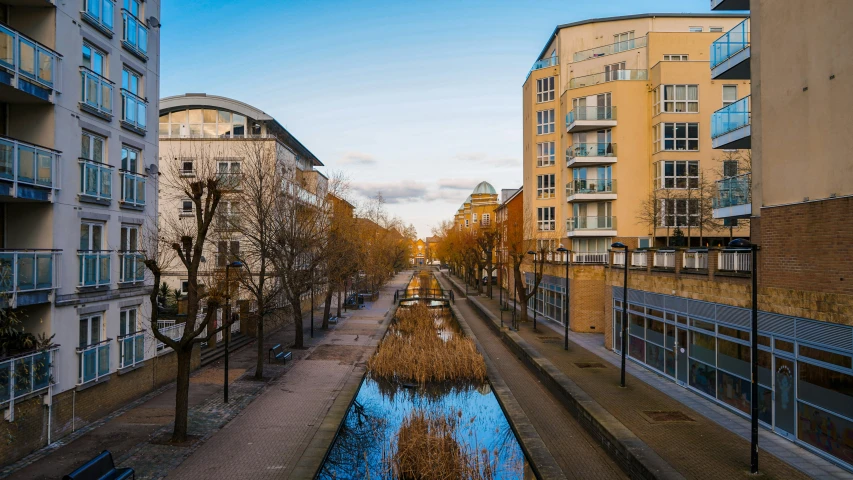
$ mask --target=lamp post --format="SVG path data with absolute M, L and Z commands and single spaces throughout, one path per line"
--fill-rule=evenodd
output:
M 752 474 L 758 474 L 758 365 L 757 361 L 758 351 L 758 322 L 757 295 L 758 291 L 757 278 L 757 254 L 760 247 L 744 239 L 734 239 L 728 244 L 729 248 L 744 249 L 749 249 L 751 253 L 751 284 L 752 303 L 751 324 L 751 438 L 750 463 Z
M 564 294 L 564 350 L 568 350 L 569 315 L 569 254 L 569 250 L 562 246 L 557 249 L 557 251 L 566 255 L 565 291 Z
M 533 312 L 534 310 L 533 323 L 533 328 L 535 332 L 537 324 L 537 311 L 538 293 L 535 289 L 533 299 L 534 303 Z M 533 255 L 534 263 L 534 272 L 535 274 L 536 262 L 536 252 L 530 250 L 526 253 Z
M 224 402 L 228 404 L 229 400 L 228 390 L 229 384 L 228 380 L 229 366 L 229 351 L 230 323 L 224 334 L 225 344 L 224 367 Z M 226 302 L 227 314 L 225 317 L 225 322 L 230 322 L 231 320 L 230 286 L 229 275 L 230 268 L 241 268 L 244 264 L 239 261 L 235 261 L 226 265 L 225 269 L 226 297 Z
M 627 299 L 628 271 L 628 246 L 620 242 L 616 242 L 611 245 L 611 248 L 616 249 L 623 249 L 625 258 L 624 269 L 623 294 L 622 306 L 621 345 L 621 369 L 620 386 L 625 388 L 626 366 L 627 336 L 627 308 L 628 310 Z

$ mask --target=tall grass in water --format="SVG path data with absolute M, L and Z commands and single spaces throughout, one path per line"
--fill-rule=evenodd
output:
M 442 309 L 431 309 L 424 305 L 419 304 L 398 311 L 397 321 L 390 327 L 388 333 L 380 344 L 377 352 L 368 362 L 368 371 L 375 378 L 406 383 L 451 382 L 483 382 L 487 379 L 485 363 L 471 339 L 456 334 L 444 339 L 439 336 L 439 330 L 450 329 Z

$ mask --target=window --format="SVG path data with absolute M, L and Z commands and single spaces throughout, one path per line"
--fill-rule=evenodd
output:
M 656 184 L 657 188 L 672 189 L 694 189 L 699 187 L 699 161 L 689 161 L 679 160 L 677 161 L 663 161 L 657 162 L 657 179 Z
M 477 213 L 473 213 L 472 216 L 472 220 L 475 224 L 477 221 L 477 217 L 478 219 Z
M 81 171 L 80 192 L 81 194 L 100 199 L 111 199 L 111 168 L 104 163 L 104 157 L 106 141 L 104 138 L 84 131 L 81 136 L 81 152 L 80 167 Z
M 194 209 L 194 205 L 192 200 L 188 199 L 182 200 L 180 216 L 192 216 Z
M 104 336 L 102 330 L 102 314 L 90 316 L 80 318 L 79 325 L 79 338 L 78 347 L 82 349 L 101 342 Z
M 630 31 L 614 35 L 614 53 L 634 48 L 634 42 L 631 41 L 634 39 L 634 31 Z
M 666 54 L 662 57 L 664 61 L 688 61 L 688 55 L 684 54 Z
M 552 133 L 556 132 L 555 131 L 555 109 L 537 111 L 537 135 Z
M 692 26 L 690 27 L 689 28 L 689 32 L 695 32 L 693 33 L 701 32 L 703 31 L 703 27 L 699 26 Z
M 210 138 L 223 137 L 243 137 L 246 133 L 247 117 L 224 110 L 206 110 L 195 109 L 175 111 L 161 116 L 159 120 L 160 124 L 160 136 L 181 137 L 206 137 Z M 260 130 L 255 133 L 260 134 Z
M 537 103 L 545 102 L 554 100 L 554 77 L 545 77 L 547 78 L 537 79 Z
M 218 160 L 217 165 L 217 174 L 220 184 L 223 189 L 235 189 L 239 187 L 241 178 L 241 161 Z
M 699 130 L 698 123 L 659 123 L 653 127 L 654 143 L 654 151 L 698 151 L 699 147 Z
M 468 228 L 469 226 L 469 219 L 465 219 L 465 227 Z
M 619 72 L 626 69 L 626 62 L 620 62 L 615 64 L 605 65 L 604 71 L 605 77 L 605 81 L 613 81 L 618 80 L 622 78 Z
M 142 83 L 141 76 L 125 67 L 122 71 L 122 121 L 127 123 L 141 130 L 145 130 L 147 122 L 146 118 L 147 108 L 146 102 L 142 96 Z
M 594 238 L 572 238 L 572 251 L 575 253 L 603 253 L 608 251 L 612 242 L 612 237 L 598 237 Z
M 105 62 L 106 54 L 100 51 L 86 43 L 83 43 L 82 50 L 82 65 L 98 75 L 104 76 L 105 68 Z
M 482 225 L 486 226 L 490 225 L 490 214 L 488 213 L 484 213 L 482 216 Z
M 121 169 L 128 172 L 133 173 L 137 173 L 139 164 L 139 160 L 141 153 L 137 150 L 133 148 L 122 145 L 122 162 Z
M 722 90 L 723 88 L 723 107 L 727 106 L 737 101 L 737 85 L 723 85 Z
M 552 198 L 555 197 L 555 174 L 548 174 L 544 175 L 537 175 L 537 198 L 542 199 Z
M 537 253 L 542 252 L 555 252 L 557 243 L 555 239 L 537 239 Z
M 110 31 L 113 29 L 113 21 L 115 5 L 112 0 L 84 0 L 84 18 L 89 20 Z
M 699 111 L 698 92 L 698 85 L 663 85 L 656 90 L 655 99 L 656 104 L 654 109 L 655 114 L 663 112 L 668 113 L 695 113 Z M 662 103 L 662 108 L 658 103 Z
M 240 250 L 240 242 L 235 240 L 225 241 L 221 240 L 217 242 L 218 251 L 217 249 L 217 267 L 225 267 L 230 262 L 238 259 Z
M 180 159 L 180 167 L 181 175 L 186 176 L 190 176 L 194 175 L 194 160 L 190 158 Z
M 181 280 L 180 284 L 181 286 L 181 293 L 185 294 L 188 293 L 189 289 L 189 284 L 188 280 Z
M 145 269 L 144 264 L 144 255 L 140 250 L 140 244 L 141 236 L 139 227 L 134 225 L 122 225 L 119 251 L 120 273 L 119 282 L 134 282 L 143 281 Z
M 139 330 L 137 319 L 138 319 L 138 311 L 135 307 L 120 311 L 119 319 L 120 327 L 120 336 L 129 335 L 135 333 Z
M 555 142 L 545 142 L 541 143 L 537 143 L 537 166 L 540 167 L 546 166 L 550 166 L 555 164 Z
M 680 198 L 678 199 L 664 199 L 660 200 L 661 212 L 661 227 L 669 227 L 698 226 L 699 208 L 699 199 L 690 199 Z
M 711 26 L 709 29 L 710 32 L 723 32 L 723 27 L 719 27 Z
M 123 202 L 137 206 L 145 206 L 145 190 L 146 180 L 145 176 L 137 173 L 140 167 L 141 153 L 139 150 L 123 145 L 122 150 L 121 174 L 122 178 L 121 193 L 121 198 Z
M 84 222 L 81 225 L 80 248 L 81 251 L 101 251 L 103 244 L 103 238 L 104 224 Z
M 141 19 L 141 8 L 142 2 L 138 0 L 124 0 L 124 7 L 122 13 L 122 38 L 123 44 L 132 52 L 139 53 L 144 59 L 147 52 L 148 31 Z
M 537 209 L 538 229 L 540 231 L 555 231 L 555 207 L 541 207 Z
M 111 114 L 112 110 L 112 97 L 113 85 L 104 77 L 107 71 L 106 60 L 106 54 L 100 51 L 88 44 L 84 43 L 82 47 L 82 58 L 81 63 L 84 69 L 81 69 L 81 103 L 98 111 L 107 114 Z
M 738 160 L 723 160 L 723 177 L 732 177 L 738 175 L 739 167 Z
M 105 225 L 101 223 L 87 222 L 81 222 L 80 233 L 80 241 L 78 253 L 79 261 L 79 286 L 84 287 L 93 287 L 110 284 L 110 253 L 103 251 Z

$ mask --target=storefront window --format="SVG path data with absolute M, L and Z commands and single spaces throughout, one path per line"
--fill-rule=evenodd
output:
M 851 356 L 840 354 L 824 350 L 803 345 L 799 345 L 799 355 L 811 358 L 819 361 L 836 365 L 847 368 L 851 368 Z
M 849 418 L 853 418 L 853 375 L 843 373 L 800 361 L 798 365 L 798 398 L 823 409 L 843 415 Z
M 633 336 L 629 336 L 629 355 L 633 358 L 641 362 L 645 362 L 645 343 L 643 340 Z
M 629 313 L 629 326 L 630 334 L 636 336 L 640 338 L 645 338 L 645 320 L 643 316 L 631 313 Z
M 659 345 L 664 345 L 664 324 L 663 322 L 651 319 L 647 319 L 648 325 L 646 337 L 648 341 L 653 342 Z
M 745 413 L 750 413 L 750 402 L 751 386 L 748 380 L 720 371 L 718 375 L 718 399 L 735 408 Z
M 701 363 L 695 360 L 690 360 L 690 366 L 689 385 L 710 396 L 715 397 L 716 395 L 715 389 L 716 383 L 716 369 L 707 365 Z
M 647 350 L 646 363 L 650 366 L 660 371 L 664 371 L 664 349 L 658 346 L 651 343 L 647 343 Z
M 832 414 L 798 401 L 798 439 L 849 464 L 853 464 L 853 421 Z
M 720 335 L 724 335 L 738 339 L 748 341 L 750 340 L 750 336 L 749 332 L 739 330 L 721 325 L 718 325 L 718 332 Z
M 690 357 L 700 360 L 705 363 L 714 366 L 716 365 L 716 344 L 715 339 L 713 336 L 691 331 L 690 334 Z
M 777 339 L 775 341 L 775 349 L 783 351 L 793 353 L 794 351 L 794 343 L 783 340 Z
M 719 338 L 718 341 L 718 360 L 720 369 L 726 370 L 739 376 L 747 378 L 751 378 L 751 369 L 750 365 L 751 351 L 749 346 Z

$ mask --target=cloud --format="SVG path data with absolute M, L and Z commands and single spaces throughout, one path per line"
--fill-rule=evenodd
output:
M 438 179 L 438 185 L 439 189 L 458 190 L 465 190 L 470 191 L 482 180 L 466 179 L 459 179 L 456 178 L 452 179 Z
M 369 154 L 357 152 L 346 152 L 343 156 L 340 162 L 343 165 L 354 165 L 367 166 L 374 165 L 378 162 L 375 157 Z
M 521 160 L 517 158 L 506 157 L 500 158 L 491 157 L 483 152 L 466 152 L 455 155 L 455 159 L 462 162 L 486 165 L 498 168 L 513 167 L 517 167 L 521 166 Z
M 355 192 L 366 198 L 375 197 L 379 192 L 388 204 L 410 203 L 428 199 L 428 191 L 427 187 L 417 182 L 404 181 L 398 182 L 367 182 L 355 184 L 353 188 Z

